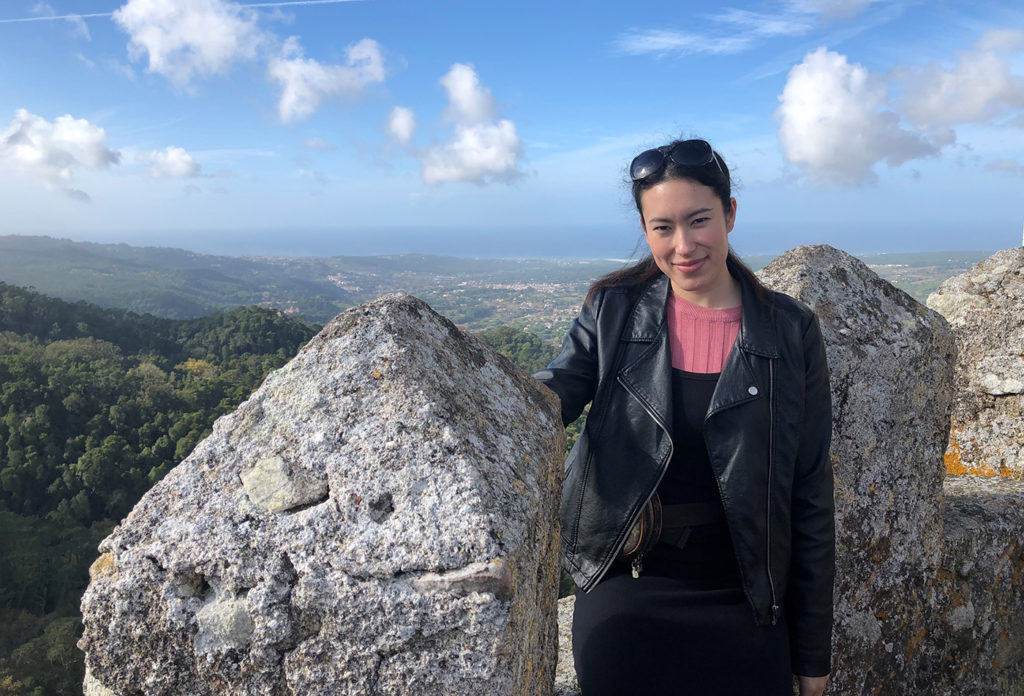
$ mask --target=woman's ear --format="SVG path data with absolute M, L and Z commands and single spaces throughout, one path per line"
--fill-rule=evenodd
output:
M 737 207 L 737 202 L 734 197 L 730 199 L 730 210 L 726 212 L 726 217 L 727 233 L 731 232 L 735 223 Z

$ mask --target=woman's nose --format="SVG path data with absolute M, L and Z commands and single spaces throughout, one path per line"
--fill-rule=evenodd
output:
M 685 256 L 691 253 L 695 248 L 694 241 L 691 236 L 685 229 L 682 229 L 677 231 L 674 242 L 674 248 L 677 254 Z

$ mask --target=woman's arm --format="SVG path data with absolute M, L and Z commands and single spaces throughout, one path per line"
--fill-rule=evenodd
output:
M 810 677 L 798 676 L 799 688 L 799 696 L 822 696 L 829 677 L 828 675 L 821 677 Z
M 786 602 L 790 636 L 793 672 L 805 679 L 810 677 L 823 678 L 831 672 L 830 662 L 835 554 L 833 471 L 829 455 L 832 421 L 829 379 L 824 343 L 817 317 L 813 317 L 802 336 L 805 370 L 804 412 L 793 482 L 791 506 L 792 541 L 791 570 Z
M 573 322 L 564 341 L 560 354 L 544 369 L 534 374 L 535 378 L 554 392 L 560 398 L 563 425 L 568 425 L 578 418 L 584 408 L 593 398 L 599 378 L 597 320 L 604 297 L 605 291 L 598 291 L 592 299 L 584 303 L 577 318 Z

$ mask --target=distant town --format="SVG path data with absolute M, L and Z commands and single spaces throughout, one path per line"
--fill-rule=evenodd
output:
M 377 256 L 296 257 L 238 257 L 198 254 L 187 250 L 86 243 L 46 237 L 0 236 L 0 280 L 69 301 L 84 300 L 101 306 L 178 319 L 192 318 L 239 306 L 257 305 L 274 308 L 285 314 L 312 323 L 324 323 L 344 309 L 392 291 L 415 294 L 464 329 L 477 330 L 506 326 L 527 330 L 551 345 L 558 343 L 577 311 L 590 283 L 599 276 L 622 266 L 622 260 L 594 259 L 474 259 L 416 254 Z M 922 302 L 944 279 L 963 272 L 991 254 L 989 250 L 861 255 L 860 259 L 884 278 Z M 746 262 L 756 270 L 770 262 L 772 256 L 747 257 Z

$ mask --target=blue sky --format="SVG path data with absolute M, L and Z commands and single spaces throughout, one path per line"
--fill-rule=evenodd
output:
M 1024 4 L 1013 0 L 769 0 L 728 3 L 477 2 L 380 0 L 239 3 L 227 0 L 5 0 L 0 15 L 0 234 L 35 234 L 233 253 L 316 254 L 423 252 L 527 256 L 627 256 L 640 232 L 623 177 L 634 154 L 680 135 L 707 137 L 734 169 L 739 212 L 732 243 L 740 253 L 776 253 L 800 244 L 828 243 L 852 252 L 1004 248 L 1020 244 L 1024 211 Z

